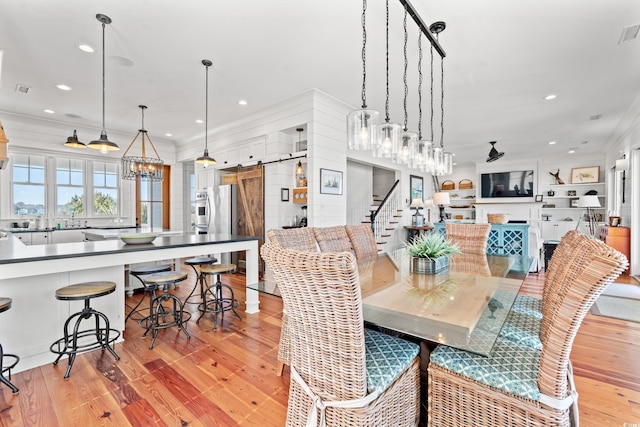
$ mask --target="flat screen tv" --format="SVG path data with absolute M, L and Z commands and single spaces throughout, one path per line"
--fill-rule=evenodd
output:
M 516 171 L 488 173 L 481 174 L 481 198 L 501 198 L 524 197 L 533 197 L 534 173 L 533 169 Z

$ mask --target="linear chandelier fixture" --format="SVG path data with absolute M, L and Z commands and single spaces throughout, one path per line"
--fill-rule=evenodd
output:
M 347 117 L 347 130 L 348 148 L 354 150 L 372 150 L 373 157 L 388 158 L 393 162 L 437 176 L 450 175 L 453 170 L 453 154 L 444 150 L 444 59 L 446 53 L 439 42 L 439 35 L 446 27 L 445 22 L 439 21 L 427 26 L 408 0 L 399 0 L 404 9 L 403 29 L 404 33 L 404 71 L 403 75 L 404 91 L 404 121 L 402 126 L 391 122 L 389 114 L 390 83 L 389 78 L 389 0 L 385 1 L 386 11 L 385 39 L 386 43 L 386 80 L 385 119 L 380 123 L 380 113 L 367 107 L 366 96 L 366 47 L 367 35 L 365 22 L 367 7 L 367 0 L 363 0 L 362 16 L 361 20 L 363 40 L 362 47 L 362 108 L 351 112 Z M 418 70 L 419 76 L 418 102 L 419 106 L 418 132 L 409 131 L 408 126 L 407 99 L 408 95 L 407 75 L 408 63 L 407 47 L 408 43 L 407 20 L 408 16 L 412 17 L 419 30 L 418 46 L 419 52 Z M 427 38 L 430 44 L 431 60 L 430 92 L 431 96 L 431 139 L 422 140 L 422 72 L 421 68 L 423 35 Z M 434 76 L 433 65 L 434 49 L 441 58 L 440 95 L 440 145 L 436 146 L 433 129 L 434 110 L 433 105 Z
M 209 91 L 208 86 L 208 82 L 209 68 L 212 64 L 211 60 L 203 59 L 201 63 L 205 66 L 206 72 L 206 80 L 205 103 L 205 146 L 203 155 L 199 157 L 195 160 L 196 163 L 201 164 L 206 168 L 210 165 L 215 165 L 216 163 L 215 159 L 209 156 L 208 149 L 208 93 Z
M 134 180 L 138 179 L 152 181 L 162 181 L 164 176 L 164 163 L 159 157 L 159 155 L 147 132 L 144 127 L 144 112 L 147 106 L 143 105 L 138 106 L 141 110 L 141 120 L 142 126 L 127 148 L 121 160 L 122 168 L 122 178 L 126 180 Z M 141 136 L 141 155 L 127 155 L 139 136 Z M 146 138 L 155 153 L 156 157 L 148 157 L 146 154 Z
M 102 129 L 99 139 L 91 141 L 88 145 L 89 148 L 98 149 L 104 154 L 111 151 L 115 151 L 119 150 L 118 145 L 113 142 L 108 140 L 105 124 L 105 28 L 106 24 L 110 24 L 112 22 L 111 18 L 103 14 L 97 14 L 96 18 L 102 25 Z

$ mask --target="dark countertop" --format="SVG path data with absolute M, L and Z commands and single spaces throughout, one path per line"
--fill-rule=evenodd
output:
M 97 229 L 101 230 L 120 229 L 135 229 L 137 226 L 89 226 L 87 227 L 70 227 L 57 229 L 57 228 L 38 229 L 34 228 L 6 228 L 2 231 L 13 233 L 24 233 L 47 232 L 59 231 L 80 230 L 86 230 Z
M 258 240 L 262 238 L 225 234 L 206 234 L 185 233 L 177 235 L 158 236 L 152 243 L 136 245 L 125 244 L 120 239 L 89 242 L 66 243 L 28 246 L 23 244 L 20 240 L 12 236 L 0 240 L 0 264 L 6 264 L 83 257 L 116 253 L 145 251 L 203 245 L 214 243 L 227 243 L 251 240 Z

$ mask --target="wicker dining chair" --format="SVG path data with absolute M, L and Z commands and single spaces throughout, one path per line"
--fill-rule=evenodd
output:
M 318 425 L 335 426 L 416 426 L 419 418 L 419 346 L 395 337 L 364 328 L 360 286 L 356 258 L 349 252 L 305 252 L 284 248 L 270 242 L 261 247 L 262 258 L 272 271 L 281 292 L 285 308 L 290 318 L 291 348 L 291 373 L 286 426 Z
M 467 253 L 461 253 L 455 255 L 450 258 L 450 265 L 449 270 L 452 272 L 472 274 L 477 276 L 488 277 L 492 277 L 492 271 L 487 260 L 487 256 L 483 254 Z
M 358 260 L 374 257 L 378 255 L 378 249 L 373 232 L 371 228 L 371 224 L 365 223 L 362 224 L 345 226 L 346 233 L 350 241 L 355 255 Z
M 533 349 L 499 337 L 490 355 L 485 357 L 441 345 L 431 353 L 428 380 L 428 400 L 429 426 L 461 426 L 470 424 L 488 426 L 578 426 L 577 396 L 569 357 L 574 339 L 582 321 L 595 300 L 610 283 L 624 271 L 628 263 L 625 256 L 602 242 L 583 235 L 574 235 L 571 253 L 579 254 L 568 263 L 557 258 L 556 262 L 568 266 L 563 276 L 558 276 L 543 304 L 545 312 L 541 334 L 542 350 Z
M 315 235 L 313 229 L 305 227 L 291 229 L 271 229 L 267 231 L 267 236 L 269 241 L 286 248 L 312 252 L 318 251 L 319 248 L 316 242 Z M 282 317 L 282 321 L 278 351 L 278 364 L 276 368 L 276 376 L 282 376 L 285 366 L 289 366 L 289 361 L 290 357 L 289 350 L 290 344 L 289 339 L 290 335 L 289 330 L 289 320 L 286 310 L 283 310 Z
M 345 226 L 334 226 L 330 227 L 314 227 L 313 230 L 321 252 L 348 252 L 352 251 L 351 242 L 346 231 Z
M 491 224 L 470 224 L 446 223 L 445 228 L 446 238 L 457 244 L 461 251 L 463 253 L 486 254 L 488 236 L 491 229 Z

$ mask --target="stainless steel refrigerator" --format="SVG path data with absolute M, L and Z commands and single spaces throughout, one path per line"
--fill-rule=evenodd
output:
M 208 234 L 234 234 L 237 232 L 236 201 L 236 188 L 232 185 L 221 185 L 207 188 L 207 207 L 208 211 L 207 216 Z M 229 253 L 221 254 L 217 257 L 221 263 L 227 263 L 234 262 Z

